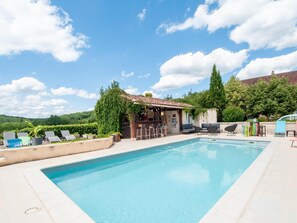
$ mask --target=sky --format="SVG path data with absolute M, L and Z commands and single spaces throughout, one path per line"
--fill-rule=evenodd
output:
M 233 74 L 240 79 L 244 79 L 276 73 L 297 70 L 297 0 L 140 0 L 131 0 L 127 1 L 111 0 L 0 0 L 0 114 L 35 118 L 92 110 L 98 100 L 100 89 L 108 87 L 112 81 L 117 81 L 122 89 L 131 94 L 142 94 L 150 91 L 154 97 L 164 98 L 168 95 L 179 97 L 191 91 L 199 91 L 208 89 L 212 67 L 215 63 L 225 83 Z

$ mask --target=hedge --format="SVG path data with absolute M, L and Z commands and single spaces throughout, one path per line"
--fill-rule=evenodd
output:
M 97 123 L 89 123 L 87 124 L 76 124 L 58 125 L 54 125 L 50 126 L 46 125 L 41 127 L 42 130 L 37 133 L 42 136 L 46 135 L 45 134 L 45 131 L 54 131 L 55 135 L 61 137 L 61 130 L 70 130 L 68 131 L 72 134 L 74 133 L 78 133 L 82 136 L 84 134 L 96 134 L 97 136 L 98 131 L 98 127 Z M 17 131 L 20 132 L 30 132 L 31 130 L 31 128 L 24 128 L 24 129 Z

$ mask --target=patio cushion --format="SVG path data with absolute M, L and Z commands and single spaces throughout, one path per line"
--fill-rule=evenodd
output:
M 7 142 L 8 145 L 7 146 L 8 148 L 12 148 L 21 147 L 22 143 L 21 139 L 11 139 L 7 140 Z

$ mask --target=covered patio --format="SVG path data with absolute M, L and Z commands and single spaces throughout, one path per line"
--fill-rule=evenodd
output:
M 147 139 L 160 137 L 167 136 L 167 134 L 177 134 L 181 131 L 183 123 L 183 109 L 190 109 L 194 107 L 189 104 L 171 101 L 169 100 L 132 95 L 126 95 L 125 97 L 133 102 L 133 103 L 143 105 L 141 112 L 133 115 L 132 120 L 125 117 L 122 124 L 122 129 L 121 133 L 124 138 L 129 138 L 138 140 L 141 139 Z

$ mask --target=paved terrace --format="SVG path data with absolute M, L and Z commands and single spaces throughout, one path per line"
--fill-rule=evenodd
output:
M 204 137 L 253 140 L 263 140 L 272 142 L 261 154 L 255 161 L 200 222 L 208 222 L 222 223 L 226 222 L 259 223 L 267 222 L 271 223 L 276 222 L 297 222 L 297 176 L 296 172 L 297 168 L 297 148 L 290 148 L 290 143 L 289 138 L 278 138 L 270 136 L 262 138 L 258 137 L 227 136 L 222 134 L 215 136 L 197 136 L 195 133 L 190 135 L 178 135 L 162 138 L 140 141 L 123 140 L 108 149 L 85 153 L 43 160 L 0 167 L 0 223 L 28 222 L 33 223 L 61 222 L 65 223 L 70 222 L 74 223 L 77 222 L 94 222 L 82 211 L 48 179 L 38 170 L 45 167 L 75 162 L 139 149 L 197 137 Z

